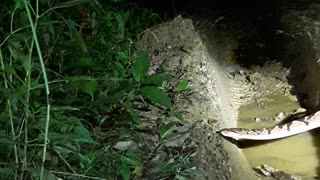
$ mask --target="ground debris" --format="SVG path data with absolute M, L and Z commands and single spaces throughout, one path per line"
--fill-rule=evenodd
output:
M 272 177 L 278 180 L 302 180 L 302 178 L 296 176 L 285 172 L 278 169 L 276 169 L 270 166 L 263 164 L 263 165 L 253 168 L 257 173 L 257 176 L 262 177 L 260 176 Z

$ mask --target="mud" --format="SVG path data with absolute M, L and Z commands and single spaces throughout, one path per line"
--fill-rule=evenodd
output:
M 192 131 L 192 139 L 196 145 L 196 155 L 193 162 L 205 175 L 207 179 L 238 179 L 282 179 L 274 177 L 264 177 L 252 169 L 254 167 L 266 164 L 287 173 L 284 179 L 294 179 L 290 174 L 295 175 L 302 179 L 312 179 L 319 176 L 320 147 L 318 142 L 317 131 L 308 132 L 292 137 L 275 141 L 257 144 L 251 141 L 244 147 L 231 143 L 217 133 L 220 129 L 228 127 L 237 127 L 254 128 L 271 127 L 280 123 L 296 109 L 302 107 L 310 111 L 315 111 L 319 109 L 320 83 L 319 49 L 320 31 L 318 27 L 320 5 L 313 4 L 297 10 L 292 5 L 281 9 L 281 13 L 276 15 L 279 20 L 278 28 L 270 32 L 268 41 L 248 40 L 250 42 L 243 43 L 243 39 L 250 35 L 255 36 L 259 28 L 252 28 L 251 32 L 246 31 L 256 24 L 250 23 L 246 26 L 214 16 L 210 19 L 202 17 L 196 17 L 189 19 L 179 16 L 172 20 L 145 31 L 141 38 L 141 49 L 147 48 L 151 59 L 151 69 L 148 74 L 165 70 L 174 77 L 168 86 L 173 91 L 183 79 L 188 81 L 187 91 L 182 94 L 175 95 L 171 98 L 175 102 L 174 110 L 182 114 L 187 122 L 195 125 Z M 250 43 L 256 48 L 246 48 L 241 45 Z M 242 33 L 247 33 L 245 37 Z M 272 52 L 269 56 L 267 52 Z

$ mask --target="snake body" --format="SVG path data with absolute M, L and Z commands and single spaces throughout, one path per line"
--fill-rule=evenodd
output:
M 320 127 L 320 111 L 319 111 L 315 113 L 293 121 L 285 124 L 276 126 L 271 128 L 255 129 L 233 128 L 227 128 L 220 130 L 220 132 L 223 136 L 235 139 L 236 140 L 248 139 L 249 140 L 269 140 L 282 138 L 294 135 L 301 133 Z

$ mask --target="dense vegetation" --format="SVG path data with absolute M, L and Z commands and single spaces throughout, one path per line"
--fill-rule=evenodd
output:
M 146 76 L 149 65 L 149 60 L 146 52 L 136 50 L 135 41 L 144 30 L 161 21 L 160 17 L 148 10 L 142 9 L 124 0 L 99 1 L 95 0 L 73 0 L 69 1 L 55 0 L 17 0 L 0 2 L 1 23 L 0 28 L 0 64 L 1 68 L 0 103 L 1 110 L 0 119 L 0 173 L 1 179 L 55 179 L 59 177 L 65 179 L 136 179 L 143 176 L 144 166 L 143 162 L 144 148 L 138 144 L 144 139 L 138 129 L 140 122 L 133 103 L 139 101 L 163 108 L 169 116 L 173 114 L 182 120 L 181 116 L 171 111 L 172 107 L 170 99 L 161 87 L 165 81 L 169 80 L 169 76 L 163 73 Z M 158 177 L 167 177 L 178 172 L 175 163 L 168 163 L 160 166 Z M 161 139 L 168 135 L 167 130 L 171 127 L 169 122 L 161 131 Z M 124 139 L 131 139 L 125 144 L 118 143 Z

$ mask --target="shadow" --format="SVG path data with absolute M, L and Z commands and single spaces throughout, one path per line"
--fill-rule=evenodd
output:
M 232 138 L 223 136 L 220 132 L 217 132 L 218 134 L 231 143 L 235 145 L 239 148 L 242 149 L 252 147 L 263 145 L 265 145 L 265 144 L 280 140 L 281 139 L 283 138 L 281 138 L 272 140 L 236 140 Z
M 306 112 L 301 112 L 293 114 L 288 116 L 279 123 L 278 125 L 281 125 L 292 122 L 293 121 L 304 117 L 305 116 L 312 114 L 313 112 L 307 110 Z
M 269 143 L 270 143 L 281 140 L 282 139 L 284 138 L 278 138 L 280 139 L 266 140 L 242 140 L 238 141 L 238 148 L 242 149 L 254 147 L 268 144 Z
M 219 131 L 217 133 L 224 139 L 225 139 L 231 143 L 237 146 L 239 145 L 239 141 L 236 140 L 232 138 L 223 136 Z

